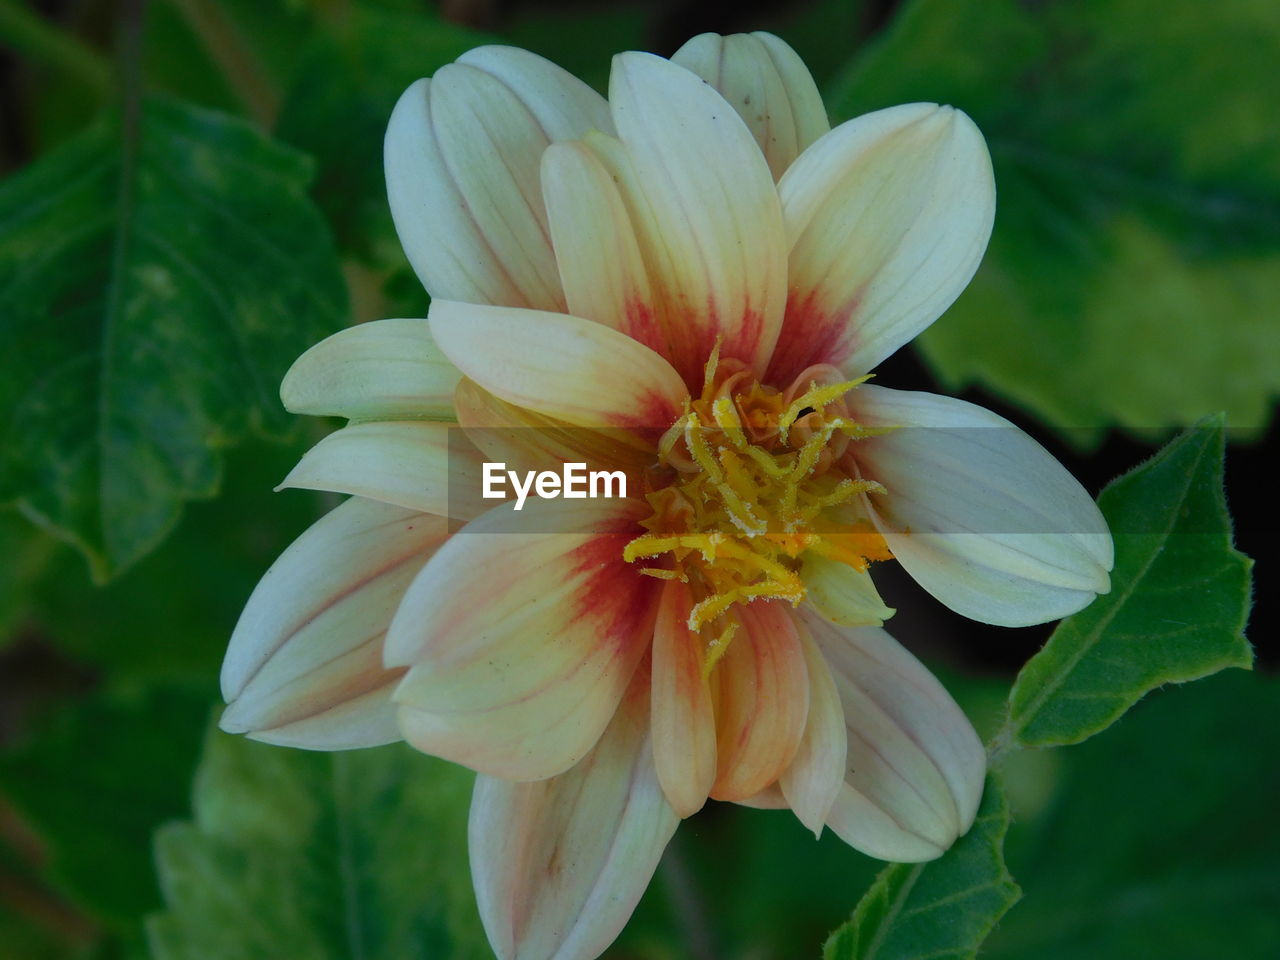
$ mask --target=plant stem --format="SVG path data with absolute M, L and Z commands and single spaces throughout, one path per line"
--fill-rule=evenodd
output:
M 0 0 L 0 43 L 30 59 L 44 64 L 77 79 L 93 93 L 96 99 L 104 101 L 109 98 L 112 86 L 112 72 L 108 59 L 71 34 L 54 26 L 24 5 L 13 0 Z
M 255 121 L 268 131 L 273 125 L 280 107 L 281 95 L 260 59 L 238 27 L 216 0 L 171 0 L 221 70 L 237 96 Z

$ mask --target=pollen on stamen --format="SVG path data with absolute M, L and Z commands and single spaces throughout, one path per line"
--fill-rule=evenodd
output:
M 784 392 L 756 380 L 745 363 L 720 356 L 718 343 L 707 362 L 701 395 L 687 402 L 682 414 L 661 437 L 646 496 L 654 512 L 643 524 L 648 532 L 628 542 L 622 557 L 628 562 L 649 561 L 639 572 L 659 579 L 687 582 L 694 596 L 686 627 L 705 638 L 704 671 L 716 664 L 738 629 L 735 608 L 762 599 L 800 604 L 807 594 L 800 573 L 804 553 L 811 551 L 863 571 L 873 561 L 891 558 L 887 545 L 863 515 L 861 497 L 887 493 L 881 483 L 861 477 L 851 444 L 886 431 L 864 426 L 850 415 L 844 397 L 867 379 L 819 383 L 830 371 L 814 370 L 815 377 Z

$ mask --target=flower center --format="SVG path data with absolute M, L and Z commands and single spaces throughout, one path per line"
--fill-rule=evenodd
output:
M 648 532 L 631 541 L 624 550 L 625 561 L 658 560 L 640 571 L 650 576 L 689 583 L 695 601 L 688 620 L 689 630 L 712 633 L 703 667 L 708 671 L 724 652 L 738 626 L 733 607 L 761 598 L 801 603 L 806 593 L 800 574 L 803 553 L 811 552 L 865 571 L 869 561 L 890 558 L 890 552 L 859 506 L 863 494 L 886 492 L 878 482 L 861 478 L 851 447 L 856 441 L 885 431 L 860 425 L 849 413 L 844 397 L 867 378 L 840 382 L 838 370 L 828 366 L 810 367 L 785 392 L 758 382 L 743 362 L 718 359 L 718 349 L 707 362 L 703 390 L 659 441 L 657 462 L 646 476 L 653 515 L 642 524 Z

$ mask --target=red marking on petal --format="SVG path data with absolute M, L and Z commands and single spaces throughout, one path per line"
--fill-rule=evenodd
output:
M 743 359 L 749 363 L 756 357 L 764 327 L 763 315 L 759 310 L 749 309 L 744 312 L 739 323 L 725 340 L 721 349 L 721 356 Z
M 663 331 L 653 307 L 647 300 L 643 299 L 636 293 L 632 293 L 627 299 L 625 306 L 626 325 L 623 331 L 633 338 L 670 360 L 670 351 Z
M 819 291 L 812 290 L 802 295 L 793 290 L 789 295 L 781 333 L 775 347 L 765 382 L 779 384 L 790 383 L 806 368 L 815 364 L 831 364 L 837 366 L 852 353 L 855 338 L 849 336 L 849 322 L 860 301 L 858 296 L 833 313 Z
M 606 524 L 601 532 L 574 550 L 569 557 L 572 567 L 571 575 L 584 578 L 577 595 L 573 622 L 588 618 L 598 622 L 601 642 L 624 644 L 641 637 L 648 643 L 657 610 L 662 582 L 640 573 L 636 566 L 625 562 L 622 557 L 626 545 L 644 532 L 638 522 L 629 518 L 620 518 Z
M 610 427 L 629 431 L 655 446 L 662 433 L 681 415 L 681 410 L 673 404 L 670 397 L 656 391 L 645 391 L 627 411 L 608 418 Z

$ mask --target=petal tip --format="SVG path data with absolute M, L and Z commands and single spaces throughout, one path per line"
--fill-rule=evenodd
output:
M 252 726 L 243 715 L 244 711 L 240 707 L 243 701 L 231 700 L 223 711 L 218 721 L 218 728 L 229 734 L 246 734 L 252 731 Z

